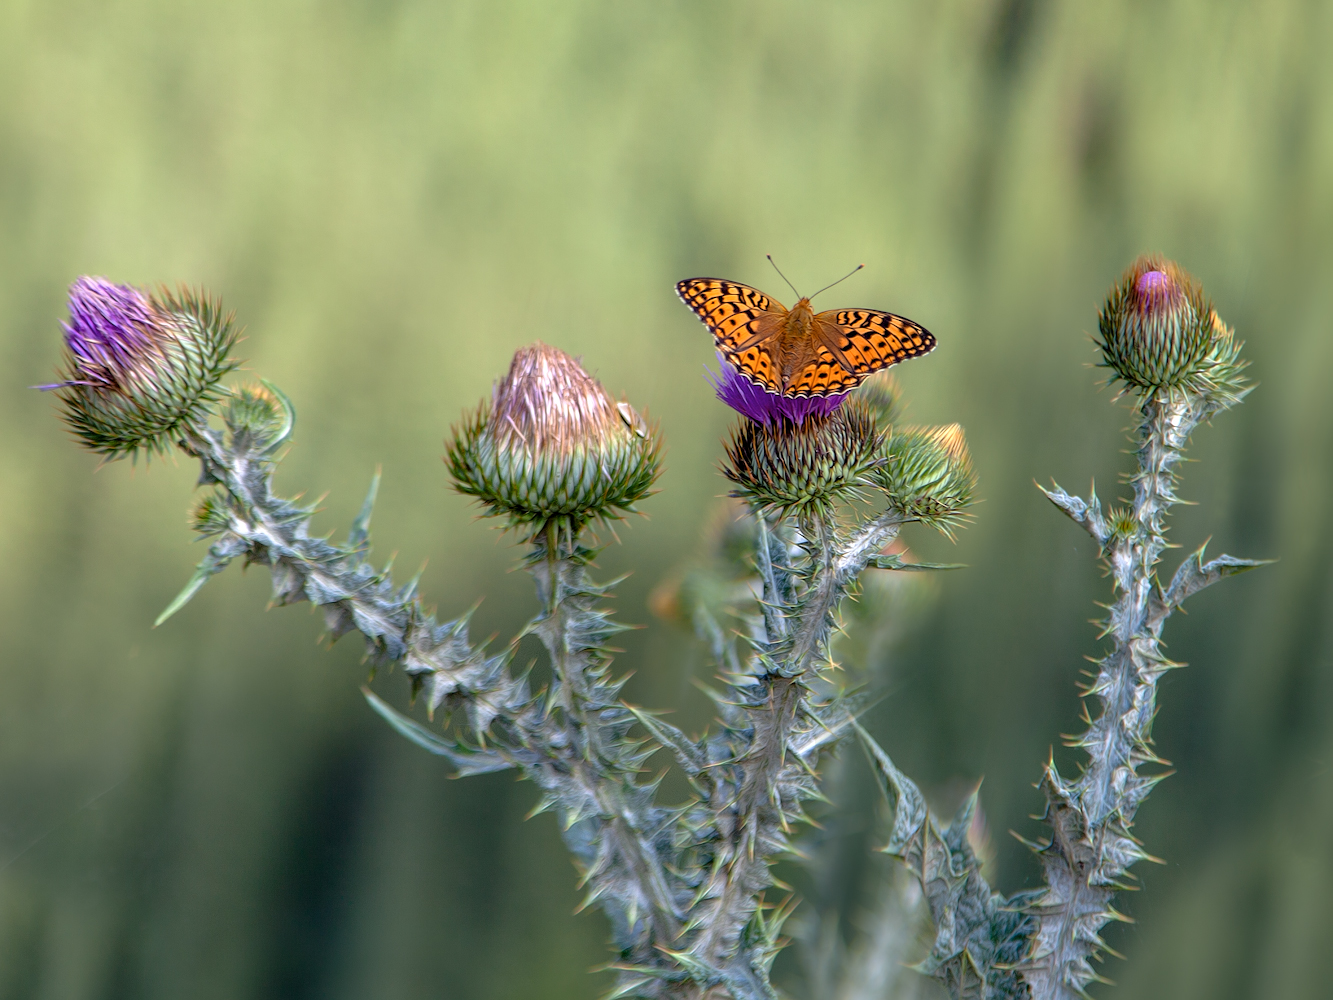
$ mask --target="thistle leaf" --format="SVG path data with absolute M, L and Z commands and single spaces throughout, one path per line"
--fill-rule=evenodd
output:
M 347 547 L 352 550 L 363 550 L 369 538 L 369 526 L 381 479 L 381 470 L 377 469 L 374 475 L 362 506 L 349 531 Z
M 392 728 L 418 746 L 453 763 L 460 776 L 474 775 L 509 769 L 514 766 L 497 752 L 464 747 L 457 743 L 443 738 L 424 726 L 396 711 L 367 688 L 363 686 L 362 693 L 371 708 L 389 723 Z
M 967 568 L 966 564 L 916 563 L 904 561 L 899 553 L 878 554 L 867 562 L 867 568 L 904 571 L 923 571 L 950 570 Z
M 1090 499 L 1086 501 L 1079 497 L 1070 495 L 1053 482 L 1053 488 L 1049 491 L 1036 482 L 1038 489 L 1057 507 L 1089 533 L 1103 550 L 1111 534 L 1111 528 L 1103 514 L 1101 504 L 1095 493 L 1095 488 L 1090 494 Z
M 210 547 L 208 554 L 197 566 L 195 572 L 185 586 L 155 620 L 152 627 L 156 628 L 172 617 L 175 613 L 185 606 L 210 578 L 227 567 L 233 559 L 245 552 L 246 546 L 243 541 L 235 536 L 227 536 Z
M 1257 560 L 1243 559 L 1224 554 L 1204 564 L 1203 559 L 1207 541 L 1199 549 L 1192 553 L 1181 563 L 1165 591 L 1159 590 L 1156 603 L 1167 615 L 1172 610 L 1181 606 L 1187 598 L 1224 578 L 1242 573 L 1254 568 L 1271 564 L 1276 560 Z

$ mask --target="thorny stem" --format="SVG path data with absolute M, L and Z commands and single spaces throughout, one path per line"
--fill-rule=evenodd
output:
M 625 792 L 634 790 L 635 763 L 615 750 L 615 738 L 630 722 L 614 700 L 618 685 L 607 685 L 604 672 L 608 658 L 599 648 L 587 645 L 588 637 L 571 628 L 570 616 L 589 612 L 598 593 L 587 585 L 582 557 L 552 534 L 555 529 L 548 525 L 537 544 L 545 552 L 544 564 L 534 574 L 546 612 L 532 627 L 545 646 L 551 659 L 556 691 L 563 714 L 560 730 L 570 777 L 591 805 L 600 828 L 593 840 L 601 852 L 614 851 L 616 858 L 598 857 L 594 865 L 624 867 L 638 884 L 638 894 L 646 904 L 641 913 L 634 905 L 623 916 L 625 938 L 636 937 L 635 925 L 642 921 L 641 934 L 653 943 L 671 942 L 681 934 L 680 910 L 664 877 L 664 861 L 652 848 L 643 812 L 626 801 Z M 619 775 L 621 782 L 607 782 L 607 775 Z
M 829 639 L 834 614 L 847 589 L 865 568 L 870 559 L 898 535 L 904 516 L 897 510 L 889 509 L 855 531 L 845 544 L 839 545 L 835 527 L 828 519 L 820 518 L 816 523 L 820 564 L 800 614 L 791 656 L 791 668 L 804 672 L 812 658 Z
M 826 653 L 838 604 L 871 557 L 897 535 L 903 515 L 889 510 L 856 530 L 845 543 L 839 541 L 835 523 L 828 516 L 812 518 L 811 577 L 803 594 L 794 593 L 786 555 L 792 548 L 785 529 L 756 512 L 759 529 L 757 551 L 762 587 L 763 620 L 753 681 L 764 693 L 745 706 L 752 723 L 752 737 L 742 758 L 736 762 L 740 774 L 732 800 L 724 804 L 728 820 L 726 855 L 733 860 L 723 871 L 722 884 L 696 952 L 714 963 L 734 948 L 735 939 L 754 911 L 756 894 L 772 882 L 767 868 L 774 856 L 788 849 L 789 821 L 801 815 L 798 795 L 783 796 L 784 788 L 796 793 L 813 769 L 818 746 L 802 754 L 793 752 L 793 737 L 799 725 L 821 718 L 817 707 L 809 701 L 820 655 Z
M 1174 469 L 1191 432 L 1206 413 L 1196 395 L 1162 392 L 1142 401 L 1138 436 L 1138 471 L 1133 477 L 1132 530 L 1118 534 L 1089 529 L 1105 538 L 1104 549 L 1117 595 L 1106 623 L 1113 644 L 1088 692 L 1098 698 L 1102 710 L 1078 744 L 1090 758 L 1079 780 L 1069 785 L 1050 767 L 1044 780 L 1053 839 L 1042 852 L 1049 887 L 1033 909 L 1041 923 L 1025 975 L 1037 1000 L 1075 1000 L 1097 976 L 1087 959 L 1103 946 L 1098 931 L 1106 921 L 1118 917 L 1109 902 L 1133 862 L 1146 856 L 1129 833 L 1137 807 L 1161 776 L 1136 774 L 1141 764 L 1161 763 L 1150 749 L 1157 681 L 1172 665 L 1159 654 L 1159 636 L 1167 614 L 1151 615 L 1157 584 L 1155 569 L 1166 546 L 1166 514 L 1176 502 Z M 1087 515 L 1100 521 L 1100 508 L 1092 508 Z
M 530 563 L 543 610 L 532 626 L 551 656 L 555 704 L 544 709 L 526 695 L 526 685 L 503 668 L 486 673 L 490 661 L 457 637 L 455 625 L 438 626 L 420 607 L 412 587 L 393 592 L 385 574 L 371 574 L 364 560 L 365 548 L 350 551 L 307 536 L 310 512 L 272 495 L 272 459 L 252 442 L 237 439 L 228 447 L 220 433 L 204 428 L 184 438 L 181 446 L 202 461 L 201 484 L 219 484 L 230 498 L 228 529 L 210 551 L 208 575 L 237 557 L 273 566 L 276 596 L 283 603 L 313 594 L 338 594 L 338 601 L 323 604 L 326 614 L 350 623 L 333 629 L 335 635 L 354 627 L 365 633 L 377 662 L 395 662 L 407 656 L 409 673 L 448 679 L 459 696 L 475 704 L 491 702 L 484 747 L 463 752 L 405 719 L 396 720 L 399 729 L 433 751 L 450 757 L 468 773 L 517 766 L 534 779 L 561 813 L 563 837 L 584 868 L 590 899 L 599 899 L 613 924 L 613 937 L 627 959 L 638 964 L 662 964 L 658 947 L 672 943 L 681 933 L 681 906 L 667 882 L 671 865 L 659 854 L 668 812 L 652 803 L 651 789 L 636 782 L 640 758 L 623 737 L 635 720 L 616 700 L 619 685 L 608 679 L 605 641 L 618 629 L 596 605 L 603 591 L 586 580 L 585 564 L 591 553 L 550 530 L 535 539 Z

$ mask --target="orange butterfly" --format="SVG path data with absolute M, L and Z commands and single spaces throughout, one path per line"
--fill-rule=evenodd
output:
M 869 309 L 835 309 L 814 313 L 808 297 L 803 297 L 790 309 L 751 286 L 721 279 L 701 277 L 681 281 L 675 286 L 680 297 L 699 317 L 714 336 L 716 350 L 749 381 L 771 393 L 789 397 L 831 396 L 852 390 L 872 374 L 908 358 L 925 355 L 937 345 L 933 335 L 915 322 L 891 313 Z

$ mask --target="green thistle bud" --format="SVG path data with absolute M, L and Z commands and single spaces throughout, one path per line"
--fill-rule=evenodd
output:
M 1099 316 L 1100 343 L 1104 361 L 1127 384 L 1145 393 L 1164 388 L 1194 388 L 1194 378 L 1204 366 L 1215 336 L 1215 315 L 1199 284 L 1178 265 L 1159 256 L 1145 255 L 1136 260 L 1112 289 Z
M 723 474 L 738 487 L 732 494 L 764 509 L 800 515 L 827 511 L 837 499 L 855 497 L 881 459 L 882 435 L 877 428 L 876 411 L 862 400 L 852 398 L 830 414 L 812 414 L 797 424 L 785 419 L 762 423 L 744 419 L 727 442 Z
M 66 363 L 59 382 L 41 388 L 54 390 L 61 403 L 64 419 L 84 446 L 109 458 L 166 450 L 189 426 L 202 421 L 219 394 L 218 381 L 238 364 L 227 356 L 237 340 L 229 316 L 222 315 L 217 304 L 189 290 L 150 297 L 132 286 L 117 285 L 100 278 L 81 277 L 71 286 L 69 300 L 70 320 L 65 326 Z
M 227 499 L 223 493 L 214 493 L 206 496 L 196 503 L 190 515 L 191 525 L 196 532 L 205 535 L 213 535 L 220 534 L 231 527 L 231 513 Z
M 887 461 L 874 475 L 875 482 L 887 495 L 892 505 L 911 518 L 933 525 L 947 535 L 974 499 L 976 478 L 962 428 L 957 423 L 940 427 L 895 429 L 890 431 L 885 449 Z
M 506 517 L 511 525 L 531 525 L 535 535 L 549 525 L 577 530 L 595 519 L 618 518 L 648 493 L 660 471 L 659 442 L 655 433 L 627 402 L 615 402 L 597 380 L 587 374 L 575 359 L 555 348 L 537 342 L 516 352 L 506 377 L 497 384 L 490 399 L 456 427 L 446 457 L 457 491 L 479 498 L 489 515 Z
M 256 384 L 242 385 L 231 392 L 226 404 L 221 411 L 221 416 L 233 436 L 234 446 L 244 450 L 254 447 L 273 450 L 288 439 L 293 428 L 294 412 L 286 396 L 266 381 Z
M 1109 509 L 1106 514 L 1106 522 L 1109 535 L 1114 538 L 1121 540 L 1132 538 L 1139 528 L 1139 524 L 1131 507 L 1117 506 Z

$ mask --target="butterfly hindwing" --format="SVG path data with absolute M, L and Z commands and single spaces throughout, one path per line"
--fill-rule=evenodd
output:
M 825 396 L 847 392 L 861 383 L 867 375 L 848 372 L 830 350 L 821 345 L 815 360 L 807 364 L 794 374 L 783 394 L 792 397 Z

